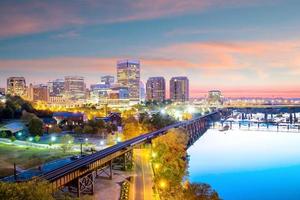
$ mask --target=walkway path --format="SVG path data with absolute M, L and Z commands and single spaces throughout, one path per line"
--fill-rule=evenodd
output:
M 135 171 L 136 175 L 134 176 L 133 181 L 132 188 L 130 196 L 131 196 L 131 199 L 140 200 L 150 200 L 154 199 L 153 196 L 153 188 L 152 190 L 153 182 L 153 174 L 150 159 L 150 149 L 135 149 L 134 151 Z

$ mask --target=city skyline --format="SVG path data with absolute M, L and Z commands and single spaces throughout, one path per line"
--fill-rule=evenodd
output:
M 119 1 L 115 3 L 100 1 L 77 1 L 70 3 L 66 1 L 41 2 L 37 1 L 28 1 L 24 3 L 13 1 L 1 1 L 0 5 L 0 87 L 5 87 L 7 77 L 16 76 L 24 76 L 28 83 L 43 83 L 70 75 L 80 74 L 85 77 L 87 86 L 99 82 L 101 76 L 108 74 L 116 76 L 116 61 L 125 58 L 138 58 L 141 63 L 141 79 L 144 83 L 150 76 L 164 76 L 166 80 L 170 80 L 172 76 L 187 76 L 190 81 L 190 97 L 203 97 L 209 90 L 218 89 L 227 97 L 299 97 L 300 72 L 299 51 L 300 40 L 298 36 L 300 32 L 300 27 L 297 19 L 300 17 L 297 8 L 299 2 L 291 0 L 287 1 L 278 0 L 274 1 L 255 1 L 233 0 L 225 3 L 221 1 L 196 1 L 191 0 L 186 3 L 179 1 L 163 1 L 157 0 L 151 3 L 144 1 Z

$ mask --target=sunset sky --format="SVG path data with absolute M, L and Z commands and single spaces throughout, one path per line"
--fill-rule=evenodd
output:
M 202 96 L 208 89 L 221 89 L 226 96 L 273 97 L 300 97 L 300 0 L 294 0 L 117 0 L 29 1 L 0 0 L 0 87 L 6 86 L 6 78 L 10 76 L 24 76 L 28 83 L 43 83 L 58 78 L 62 78 L 66 75 L 81 75 L 85 77 L 87 85 L 98 82 L 101 75 L 111 74 L 116 76 L 116 60 L 126 58 L 136 58 L 141 60 L 142 79 L 145 83 L 149 76 L 164 76 L 168 82 L 171 76 L 188 76 L 190 80 L 191 96 L 196 97 Z

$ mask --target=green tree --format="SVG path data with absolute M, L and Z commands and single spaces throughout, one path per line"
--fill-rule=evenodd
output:
M 21 119 L 26 122 L 29 123 L 31 120 L 35 118 L 38 119 L 38 117 L 33 113 L 28 112 L 24 110 L 23 112 L 22 110 L 22 114 Z
M 1 131 L 3 132 L 0 132 L 0 137 L 5 138 L 7 137 L 7 133 L 5 131 Z
M 75 134 L 79 134 L 83 133 L 83 129 L 79 126 L 75 127 L 74 130 Z
M 14 116 L 14 112 L 13 108 L 9 107 L 11 106 L 6 106 L 2 111 L 3 118 L 6 119 L 12 119 Z
M 94 133 L 94 128 L 93 127 L 89 125 L 85 125 L 82 132 L 86 134 L 90 134 Z
M 73 146 L 74 141 L 74 137 L 70 136 L 72 135 L 67 134 L 65 135 L 61 138 L 61 147 L 64 153 L 65 153 L 71 150 Z
M 168 115 L 162 115 L 159 113 L 155 114 L 153 114 L 151 118 L 149 118 L 151 119 L 145 122 L 149 124 L 150 124 L 151 127 L 156 130 L 159 129 L 160 129 L 167 126 L 172 124 L 176 122 L 176 120 Z
M 39 142 L 40 140 L 40 136 L 38 135 L 37 134 L 34 138 L 35 143 L 36 142 Z
M 62 132 L 61 128 L 57 125 L 52 125 L 49 129 L 49 133 L 61 133 Z
M 35 135 L 40 135 L 40 137 L 43 133 L 43 123 L 40 119 L 36 118 L 34 118 L 30 120 L 29 123 L 28 127 L 30 134 Z
M 11 136 L 10 138 L 11 142 L 12 142 L 16 141 L 16 137 L 15 136 Z
M 99 128 L 105 128 L 105 122 L 101 119 L 96 121 L 96 126 Z
M 51 188 L 47 182 L 43 181 L 28 181 L 30 182 L 12 183 L 0 182 L 0 195 L 1 199 L 10 200 L 54 200 L 52 193 Z
M 192 184 L 187 184 L 187 185 L 183 191 L 184 197 L 184 199 L 189 200 L 220 200 L 218 193 L 213 189 L 212 189 L 210 185 L 203 183 L 194 183 Z

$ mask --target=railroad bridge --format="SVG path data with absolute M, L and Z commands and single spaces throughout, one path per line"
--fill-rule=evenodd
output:
M 82 157 L 79 159 L 73 162 L 48 172 L 40 176 L 39 178 L 50 181 L 53 192 L 67 188 L 72 192 L 76 192 L 78 197 L 82 194 L 94 194 L 94 185 L 96 177 L 101 177 L 109 179 L 112 179 L 112 171 L 113 167 L 118 167 L 126 170 L 132 166 L 133 149 L 145 144 L 150 143 L 155 138 L 165 134 L 169 130 L 173 128 L 184 128 L 189 136 L 188 147 L 192 145 L 196 141 L 206 132 L 212 122 L 220 120 L 221 116 L 225 113 L 223 111 L 219 110 L 197 118 L 187 121 L 179 122 L 156 131 L 148 133 L 142 135 L 120 143 L 90 155 Z

